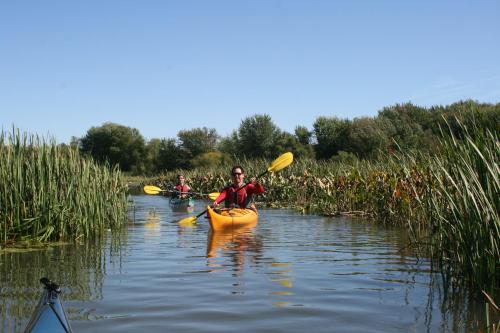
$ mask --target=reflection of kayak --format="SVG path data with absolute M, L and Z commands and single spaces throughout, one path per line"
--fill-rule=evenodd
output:
M 232 247 L 235 247 L 240 250 L 247 250 L 248 243 L 255 243 L 255 236 L 253 232 L 255 228 L 257 220 L 255 222 L 239 228 L 229 228 L 225 230 L 218 230 L 220 231 L 211 230 L 208 235 L 207 244 L 207 257 L 217 257 L 217 250 L 228 250 Z
M 230 228 L 234 228 L 246 226 L 254 225 L 258 222 L 258 217 L 257 213 L 253 210 L 249 209 L 238 208 L 214 210 L 209 206 L 207 209 L 208 218 L 211 226 L 213 230 L 222 230 Z
M 60 292 L 59 286 L 46 278 L 40 280 L 45 286 L 43 294 L 29 322 L 25 332 L 63 332 L 65 333 L 72 332 L 69 322 L 58 295 Z
M 182 209 L 194 207 L 194 199 L 192 198 L 171 198 L 169 202 L 171 207 L 173 208 Z

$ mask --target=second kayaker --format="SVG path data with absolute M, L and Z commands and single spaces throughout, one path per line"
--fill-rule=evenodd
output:
M 184 175 L 180 174 L 178 175 L 177 176 L 177 183 L 172 190 L 173 195 L 171 196 L 174 198 L 179 198 L 183 199 L 188 197 L 191 190 L 190 186 L 186 184 L 185 183 L 185 179 Z
M 256 208 L 253 199 L 254 195 L 265 193 L 265 189 L 261 183 L 257 181 L 255 177 L 250 178 L 250 182 L 245 186 L 244 177 L 245 179 L 244 169 L 238 165 L 231 168 L 231 175 L 234 182 L 229 186 L 223 188 L 219 196 L 215 200 L 211 207 L 217 207 L 219 203 L 224 202 L 225 208 L 232 208 L 236 207 L 243 208 L 249 208 L 256 211 Z

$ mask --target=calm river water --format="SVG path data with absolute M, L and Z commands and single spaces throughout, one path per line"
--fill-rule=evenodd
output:
M 180 227 L 175 221 L 202 211 L 205 203 L 197 200 L 194 212 L 173 212 L 167 199 L 159 196 L 132 196 L 135 208 L 130 214 L 130 225 L 120 234 L 109 234 L 100 241 L 65 244 L 19 252 L 0 252 L 1 331 L 6 332 L 22 332 L 41 293 L 40 277 L 46 276 L 60 283 L 63 288 L 62 298 L 75 332 L 375 332 L 472 332 L 482 325 L 484 302 L 475 302 L 461 294 L 452 294 L 443 282 L 440 274 L 431 273 L 430 263 L 404 248 L 405 235 L 399 230 L 389 229 L 361 220 L 300 215 L 288 210 L 260 210 L 259 224 L 253 229 L 226 234 L 210 234 L 207 219 L 199 218 L 199 225 L 193 228 Z

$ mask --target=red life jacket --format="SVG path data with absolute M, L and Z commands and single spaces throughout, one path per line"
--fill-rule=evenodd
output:
M 189 186 L 185 184 L 183 185 L 178 184 L 178 185 L 175 186 L 175 189 L 180 192 L 186 192 L 186 194 L 189 190 Z M 180 194 L 179 192 L 178 194 Z
M 240 190 L 236 193 L 239 187 L 235 185 L 227 186 L 229 187 L 224 188 L 218 201 L 224 200 L 225 206 L 226 208 L 230 208 L 236 202 L 236 206 L 242 208 L 246 208 L 252 202 L 254 194 L 259 194 L 265 191 L 264 187 L 259 183 L 255 184 L 257 185 L 250 184 Z M 235 196 L 237 197 L 235 201 Z

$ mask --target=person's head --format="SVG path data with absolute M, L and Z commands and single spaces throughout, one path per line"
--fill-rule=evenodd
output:
M 234 183 L 237 184 L 242 183 L 244 179 L 244 170 L 241 166 L 237 165 L 233 167 L 231 171 L 231 175 Z
M 185 179 L 184 175 L 180 174 L 179 175 L 178 173 L 177 178 L 179 184 L 183 184 L 185 180 Z

